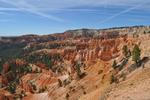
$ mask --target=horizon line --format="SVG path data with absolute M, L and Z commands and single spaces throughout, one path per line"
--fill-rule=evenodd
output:
M 116 27 L 114 26 L 113 27 L 108 27 L 108 28 L 75 28 L 75 29 L 72 28 L 72 29 L 69 29 L 61 32 L 45 33 L 44 34 L 43 33 L 41 34 L 41 33 L 26 33 L 21 35 L 6 35 L 6 36 L 2 36 L 0 35 L 0 38 L 2 38 L 2 37 L 21 37 L 21 36 L 30 36 L 30 35 L 36 35 L 36 36 L 44 36 L 44 35 L 50 35 L 50 34 L 61 34 L 61 33 L 67 32 L 67 31 L 74 31 L 74 30 L 83 30 L 83 29 L 87 29 L 87 30 L 109 30 L 109 29 L 120 29 L 120 28 L 129 28 L 129 27 L 150 27 L 150 25 L 124 25 L 124 26 L 116 26 Z M 0 33 L 0 34 L 2 34 Z M 3 34 L 4 34 L 4 33 Z

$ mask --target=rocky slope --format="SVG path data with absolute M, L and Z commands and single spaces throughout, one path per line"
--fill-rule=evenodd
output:
M 7 99 L 11 100 L 15 99 L 32 100 L 67 100 L 65 99 L 74 100 L 78 99 L 83 100 L 97 100 L 102 99 L 115 100 L 122 100 L 124 96 L 128 100 L 128 92 L 131 92 L 130 97 L 133 95 L 132 99 L 136 100 L 136 96 L 133 89 L 130 90 L 130 85 L 125 85 L 129 83 L 129 84 L 133 82 L 133 86 L 135 86 L 137 90 L 136 93 L 141 93 L 146 87 L 140 88 L 134 83 L 139 82 L 140 85 L 144 84 L 135 78 L 145 70 L 145 75 L 149 75 L 148 71 L 150 51 L 149 45 L 150 41 L 150 26 L 135 26 L 133 27 L 126 27 L 106 29 L 88 29 L 70 30 L 63 33 L 54 34 L 41 36 L 35 35 L 29 35 L 18 37 L 1 37 L 0 42 L 0 60 L 1 74 L 0 81 L 1 85 L 0 94 L 0 98 L 3 100 Z M 138 69 L 132 60 L 132 57 L 125 58 L 122 52 L 122 49 L 126 44 L 131 52 L 136 44 L 140 47 L 141 51 L 141 64 Z M 112 79 L 112 73 L 118 79 L 117 83 L 110 84 Z M 112 64 L 115 59 L 119 67 L 115 69 L 112 68 Z M 148 92 L 143 92 L 145 96 L 149 99 L 148 93 Z M 147 67 L 142 71 L 141 65 Z M 143 81 L 148 82 L 147 78 Z M 125 91 L 129 91 L 125 94 L 124 93 Z

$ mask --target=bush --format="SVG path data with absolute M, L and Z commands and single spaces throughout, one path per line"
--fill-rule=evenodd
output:
M 43 54 L 41 55 L 37 54 L 33 54 L 35 55 L 30 55 L 27 59 L 29 62 L 34 63 L 40 62 L 41 63 L 46 65 L 46 67 L 51 68 L 53 66 L 52 57 L 47 56 L 49 55 Z
M 127 45 L 124 45 L 122 49 L 123 54 L 126 58 L 128 55 L 128 49 Z
M 59 79 L 58 80 L 59 86 L 62 87 L 63 85 L 62 81 Z
M 5 63 L 4 59 L 1 59 L 0 57 L 0 74 L 2 72 L 3 68 L 3 64 Z
M 16 91 L 16 84 L 14 83 L 9 83 L 8 87 L 7 88 L 8 91 L 12 93 L 15 93 Z
M 39 91 L 39 93 L 42 93 L 46 91 L 47 89 L 47 87 L 42 87 Z
M 33 83 L 31 83 L 32 89 L 36 91 L 37 89 L 35 84 Z
M 121 73 L 120 79 L 121 77 L 124 82 L 126 78 L 126 73 Z
M 103 73 L 103 70 L 99 70 L 98 73 L 98 75 Z
M 35 70 L 35 73 L 39 73 L 39 69 L 37 67 Z
M 32 68 L 29 66 L 27 65 L 22 67 L 22 72 L 27 73 L 31 73 L 32 72 Z
M 66 95 L 66 99 L 68 100 L 70 96 L 69 96 L 68 92 Z
M 148 32 L 145 31 L 142 33 L 146 34 Z
M 29 65 L 27 68 L 27 72 L 31 73 L 32 71 L 32 69 Z
M 110 84 L 114 83 L 118 83 L 118 80 L 112 73 L 111 78 Z
M 117 64 L 116 60 L 114 60 L 112 66 L 113 69 L 116 69 L 117 68 Z
M 47 67 L 51 68 L 52 66 L 52 62 L 50 58 L 51 57 L 49 57 L 46 55 L 44 55 L 42 59 L 42 61 Z

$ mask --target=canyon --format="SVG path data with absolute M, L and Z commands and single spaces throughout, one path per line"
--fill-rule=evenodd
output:
M 66 100 L 130 100 L 130 98 L 134 100 L 141 100 L 150 99 L 148 90 L 149 86 L 149 77 L 150 63 L 149 59 L 150 55 L 150 26 L 135 26 L 131 27 L 123 27 L 104 29 L 85 29 L 69 30 L 65 32 L 61 33 L 57 33 L 48 35 L 27 35 L 15 37 L 0 37 L 0 67 L 1 72 L 0 79 L 0 100 Z M 138 45 L 141 51 L 141 56 L 140 54 L 141 61 L 140 65 L 136 65 L 132 59 L 130 54 L 128 58 L 124 56 L 122 48 L 126 45 L 130 51 L 133 51 L 135 45 Z M 118 66 L 122 66 L 117 68 L 113 68 L 112 65 L 115 60 Z M 116 75 L 117 81 L 112 83 L 112 75 Z M 143 87 L 144 83 L 140 81 L 144 81 L 147 86 Z M 142 96 L 137 97 L 137 93 Z M 133 92 L 136 87 L 137 91 Z

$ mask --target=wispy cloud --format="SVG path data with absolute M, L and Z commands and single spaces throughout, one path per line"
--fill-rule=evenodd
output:
M 14 6 L 18 8 L 16 9 L 4 9 L 7 10 L 18 10 L 30 12 L 30 13 L 38 15 L 42 17 L 43 17 L 53 20 L 61 22 L 63 21 L 63 19 L 53 16 L 49 14 L 47 14 L 37 10 L 35 6 L 34 8 L 34 6 L 29 4 L 24 1 L 20 1 L 20 3 L 18 0 L 18 3 L 13 1 L 7 0 L 0 0 L 0 1 Z
M 102 7 L 117 6 L 127 6 L 125 7 L 129 6 L 127 7 L 131 6 L 130 7 L 135 5 L 140 4 L 144 2 L 146 2 L 150 3 L 150 1 L 148 0 L 143 0 L 145 1 L 141 0 L 36 0 L 36 3 L 35 0 L 12 0 L 17 2 L 21 1 L 25 1 L 29 3 L 29 4 L 36 5 L 37 8 L 58 9 L 62 9 L 75 8 L 86 7 L 84 8 L 91 7 Z M 148 6 L 149 8 L 149 5 L 145 5 Z
M 40 9 L 43 10 L 66 10 L 71 9 L 72 11 L 72 8 L 78 9 L 79 8 L 84 8 L 88 9 L 88 7 L 107 7 L 105 8 L 110 7 L 114 7 L 118 6 L 131 7 L 135 5 L 140 4 L 144 2 L 147 2 L 148 4 L 143 7 L 149 7 L 149 5 L 150 3 L 150 1 L 148 0 L 143 0 L 145 1 L 141 0 L 60 0 L 62 1 L 58 0 L 35 0 L 37 1 L 33 0 L 0 0 L 0 2 L 3 2 L 9 4 L 14 5 L 18 7 L 19 5 L 19 8 L 24 8 L 28 9 L 32 8 L 33 10 L 33 8 L 39 11 Z
M 0 11 L 22 11 L 17 8 L 12 8 L 0 7 Z
M 104 23 L 114 19 L 115 18 L 123 14 L 127 13 L 131 11 L 139 8 L 143 6 L 145 3 L 141 3 L 143 4 L 139 4 L 135 6 L 134 6 L 122 11 L 111 16 L 100 22 L 100 23 Z
M 6 16 L 14 15 L 11 13 L 9 13 L 3 10 L 0 10 L 0 15 L 3 16 L 1 15 Z
M 44 12 L 49 11 L 49 12 L 52 11 L 60 11 L 73 12 L 79 12 L 77 11 L 84 12 L 91 12 L 104 11 L 101 9 L 94 9 L 90 8 L 92 9 L 88 8 L 51 8 L 53 9 L 47 8 L 36 8 L 37 11 L 46 11 Z M 12 8 L 0 7 L 0 11 L 22 11 L 22 9 L 30 10 L 30 8 L 21 8 L 23 9 L 16 8 Z
M 0 2 L 2 2 L 9 5 L 12 5 L 12 8 L 0 8 L 0 11 L 25 11 L 39 16 L 53 20 L 60 22 L 61 22 L 65 21 L 60 17 L 52 15 L 51 12 L 58 12 L 56 11 L 62 12 L 66 11 L 70 13 L 71 12 L 97 12 L 101 13 L 108 12 L 103 10 L 97 9 L 97 7 L 103 7 L 107 9 L 107 8 L 114 7 L 120 7 L 129 8 L 113 15 L 110 17 L 105 19 L 102 23 L 105 22 L 109 21 L 121 15 L 129 12 L 135 9 L 141 8 L 143 9 L 147 7 L 150 8 L 149 6 L 150 2 L 149 0 L 113 0 L 35 0 L 0 0 Z M 143 2 L 147 2 L 148 3 L 143 6 L 140 5 L 143 4 Z M 50 13 L 45 13 L 48 12 Z M 16 8 L 13 8 L 14 7 Z M 93 9 L 94 8 L 96 9 Z

